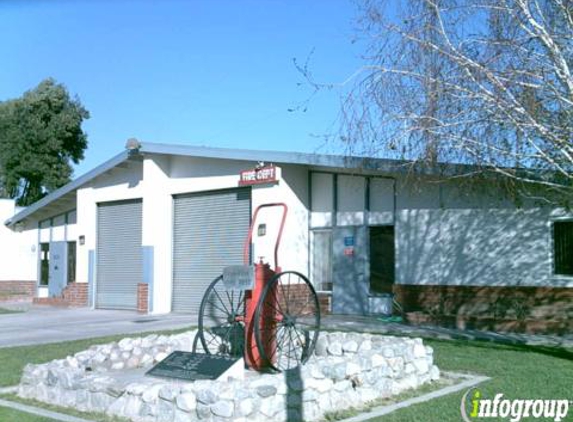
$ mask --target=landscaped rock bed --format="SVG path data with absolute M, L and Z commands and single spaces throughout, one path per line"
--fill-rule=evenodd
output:
M 423 345 L 422 340 L 354 333 L 321 333 L 313 357 L 301 369 L 278 374 L 261 374 L 248 370 L 243 380 L 183 382 L 144 376 L 146 370 L 175 350 L 190 351 L 196 331 L 190 331 L 182 334 L 167 336 L 152 335 L 141 338 L 127 338 L 115 343 L 96 346 L 66 358 L 39 365 L 26 365 L 18 393 L 22 397 L 85 411 L 96 411 L 129 418 L 135 421 L 268 421 L 301 420 L 313 421 L 322 419 L 325 413 L 363 405 L 373 400 L 391 396 L 439 378 L 439 370 L 433 363 L 433 350 Z

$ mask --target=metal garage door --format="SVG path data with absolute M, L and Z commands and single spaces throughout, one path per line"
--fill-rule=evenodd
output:
M 97 262 L 96 307 L 110 309 L 137 309 L 137 284 L 142 281 L 142 204 L 141 200 L 133 200 L 98 204 L 97 225 Z
M 250 222 L 250 188 L 195 194 L 180 195 L 174 198 L 173 274 L 172 311 L 177 312 L 198 313 L 201 299 L 210 282 L 222 273 L 223 266 L 232 265 L 239 265 L 243 263 L 243 249 Z

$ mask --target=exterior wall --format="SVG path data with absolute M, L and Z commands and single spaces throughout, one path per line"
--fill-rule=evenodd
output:
M 39 221 L 31 220 L 29 225 L 39 226 L 36 232 L 36 238 L 38 252 L 36 257 L 37 279 L 37 292 L 36 296 L 39 298 L 48 298 L 49 294 L 48 285 L 41 285 L 41 276 L 39 272 L 40 264 L 40 253 L 41 247 L 39 243 L 47 243 L 61 241 L 77 241 L 76 231 L 77 233 L 77 214 L 75 210 L 57 213 L 52 217 L 43 219 Z M 76 274 L 73 274 L 72 280 L 76 281 Z
M 4 221 L 11 217 L 15 214 L 16 210 L 15 201 L 8 199 L 0 199 L 0 283 L 4 281 L 33 281 L 37 280 L 37 231 L 35 227 L 24 227 L 21 232 L 9 228 L 4 225 Z
M 311 173 L 311 230 L 310 237 L 320 234 L 325 240 L 330 236 L 331 251 L 314 251 L 314 239 L 310 246 L 311 272 L 313 276 L 311 280 L 316 288 L 324 290 L 321 294 L 321 299 L 326 306 L 334 307 L 336 312 L 360 314 L 368 313 L 370 289 L 369 243 L 367 226 L 393 225 L 395 220 L 395 179 L 379 175 L 353 174 L 318 169 Z M 347 238 L 352 240 L 352 244 L 344 245 Z M 347 256 L 347 249 L 350 249 L 350 256 Z
M 35 297 L 36 293 L 36 281 L 0 281 L 0 302 L 10 302 L 31 301 Z
M 137 312 L 145 314 L 149 312 L 149 284 L 143 283 L 139 283 L 137 289 Z
M 142 198 L 143 194 L 142 178 L 143 174 L 143 163 L 139 161 L 131 161 L 126 168 L 119 167 L 93 180 L 87 185 L 77 191 L 77 223 L 74 231 L 76 238 L 83 237 L 84 241 L 83 245 L 77 242 L 76 283 L 87 283 L 91 280 L 95 280 L 95 265 L 90 275 L 90 263 L 89 259 L 90 251 L 94 252 L 96 248 L 97 226 L 97 203 L 103 202 Z
M 76 307 L 83 307 L 88 305 L 88 285 L 85 283 L 71 283 L 63 290 L 62 297 L 69 306 Z
M 552 273 L 553 262 L 552 253 L 551 220 L 568 216 L 564 211 L 537 207 L 532 204 L 524 204 L 522 208 L 517 208 L 512 202 L 499 200 L 502 194 L 494 190 L 489 192 L 465 193 L 461 187 L 431 183 L 408 183 L 403 180 L 398 184 L 396 224 L 396 284 L 417 285 L 513 286 L 550 286 L 573 287 L 573 277 L 555 277 Z
M 156 277 L 153 286 L 153 313 L 169 312 L 171 308 L 171 290 L 172 196 L 178 194 L 234 188 L 238 187 L 239 171 L 253 167 L 254 162 L 171 156 L 169 162 L 161 161 L 162 173 L 170 178 L 162 176 L 165 195 L 162 202 L 164 209 L 169 209 L 169 215 L 162 216 L 169 224 L 161 241 L 154 246 L 170 253 L 163 253 L 170 259 L 160 261 L 156 259 L 154 273 Z M 260 204 L 280 201 L 285 203 L 290 208 L 279 251 L 279 263 L 283 269 L 298 271 L 307 274 L 308 270 L 308 239 L 307 180 L 308 176 L 305 168 L 298 166 L 281 166 L 282 176 L 278 184 L 272 185 L 256 186 L 252 188 L 252 212 Z M 262 257 L 274 267 L 274 241 L 278 227 L 280 213 L 275 210 L 261 211 L 258 223 L 266 223 L 268 232 L 264 238 L 254 237 L 254 258 Z M 159 162 L 155 156 L 145 160 L 155 161 L 155 164 L 149 163 L 150 168 L 157 166 Z M 152 179 L 145 179 L 146 186 Z M 162 255 L 157 248 L 155 255 Z M 168 280 L 167 283 L 158 280 Z M 146 223 L 144 220 L 144 234 Z
M 282 179 L 278 184 L 271 187 L 254 187 L 252 192 L 253 202 L 253 212 L 260 204 L 279 202 L 284 202 L 288 207 L 288 214 L 278 252 L 279 265 L 283 271 L 296 271 L 308 276 L 308 177 L 307 171 L 303 168 L 294 166 L 282 166 Z M 266 223 L 267 233 L 264 237 L 257 237 L 255 226 L 254 241 L 255 246 L 253 256 L 256 260 L 262 256 L 271 264 L 271 268 L 275 267 L 274 256 L 274 246 L 280 224 L 281 211 L 277 208 L 261 209 L 260 218 L 256 223 Z
M 396 280 L 395 293 L 405 312 L 406 319 L 412 323 L 442 325 L 464 329 L 478 329 L 535 333 L 569 333 L 573 328 L 573 308 L 570 301 L 573 296 L 573 277 L 555 276 L 553 270 L 552 220 L 569 219 L 573 216 L 564 210 L 544 208 L 527 201 L 517 207 L 513 202 L 502 199 L 504 195 L 491 186 L 478 193 L 450 183 L 412 182 L 401 180 L 398 186 L 396 224 Z
M 290 210 L 279 251 L 280 265 L 283 270 L 293 270 L 309 275 L 309 224 L 313 228 L 360 225 L 394 225 L 396 253 L 396 286 L 490 286 L 573 287 L 573 277 L 553 277 L 551 221 L 573 216 L 562 210 L 551 210 L 528 203 L 518 208 L 493 188 L 476 192 L 454 183 L 441 183 L 404 177 L 386 178 L 370 175 L 368 189 L 363 175 L 312 173 L 312 192 L 309 192 L 309 169 L 303 165 L 277 165 L 282 169 L 279 184 L 252 186 L 252 210 L 263 203 L 286 202 Z M 142 246 L 144 251 L 144 272 L 142 283 L 147 286 L 148 312 L 157 314 L 171 312 L 173 196 L 178 194 L 236 188 L 241 170 L 253 167 L 254 162 L 151 154 L 127 162 L 93 180 L 77 191 L 77 223 L 65 225 L 59 216 L 52 218 L 52 227 L 27 228 L 20 234 L 0 225 L 0 254 L 22 265 L 0 266 L 0 280 L 37 280 L 37 241 L 86 239 L 84 244 L 77 243 L 76 282 L 83 285 L 96 278 L 89 259 L 96 249 L 97 226 L 97 203 L 140 198 L 143 202 Z M 262 257 L 275 267 L 273 247 L 280 216 L 278 210 L 263 210 L 258 223 L 265 223 L 268 231 L 264 237 L 255 237 L 254 258 Z M 5 219 L 14 214 L 13 202 L 0 201 L 0 217 Z M 22 247 L 13 248 L 15 238 Z M 312 213 L 308 211 L 312 196 Z
M 78 245 L 77 268 L 77 282 L 83 283 L 96 279 L 95 274 L 89 274 L 89 251 L 95 251 L 97 234 L 97 203 L 110 201 L 143 198 L 142 245 L 144 249 L 144 273 L 142 283 L 147 285 L 149 299 L 148 312 L 155 314 L 171 312 L 172 276 L 173 196 L 178 194 L 236 188 L 238 184 L 239 171 L 253 167 L 254 162 L 198 158 L 177 156 L 148 155 L 141 161 L 130 161 L 127 167 L 93 181 L 87 186 L 78 190 L 77 198 L 78 222 L 74 230 L 77 236 L 85 236 L 85 245 Z M 252 205 L 253 211 L 259 204 L 280 201 L 286 202 L 290 209 L 279 252 L 281 268 L 308 273 L 308 248 L 307 170 L 300 166 L 283 166 L 281 182 L 272 186 L 267 185 L 252 187 Z M 268 231 L 265 238 L 255 239 L 255 257 L 262 256 L 273 265 L 273 246 L 264 243 L 274 241 L 273 229 L 277 227 L 276 212 L 267 215 L 261 214 L 262 222 L 267 223 Z

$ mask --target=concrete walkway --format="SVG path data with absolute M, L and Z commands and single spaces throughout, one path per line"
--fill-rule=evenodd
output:
M 0 347 L 5 347 L 48 343 L 97 337 L 110 335 L 127 334 L 158 330 L 165 330 L 196 326 L 198 316 L 178 314 L 156 315 L 142 315 L 132 311 L 76 309 L 45 306 L 16 304 L 12 306 L 0 303 L 0 307 L 25 310 L 21 313 L 0 315 Z M 330 315 L 322 317 L 322 327 L 331 330 L 340 330 L 441 339 L 481 340 L 507 344 L 573 349 L 573 334 L 562 336 L 534 335 L 490 332 L 471 330 L 461 330 L 428 326 L 413 326 L 405 324 L 383 322 L 380 318 L 337 315 Z
M 174 329 L 192 326 L 196 326 L 197 320 L 196 316 L 177 314 L 159 315 L 141 315 L 132 311 L 102 310 L 93 310 L 85 308 L 64 308 L 34 305 L 27 308 L 26 312 L 0 315 L 0 347 L 4 347 L 40 344 L 73 340 L 120 334 L 130 334 L 148 331 Z M 9 308 L 10 307 L 0 303 L 1 307 Z
M 573 349 L 573 333 L 564 336 L 538 335 L 511 333 L 501 333 L 473 330 L 463 330 L 432 326 L 415 326 L 399 323 L 393 323 L 383 322 L 380 318 L 336 315 L 322 317 L 321 326 L 330 330 L 338 330 L 353 331 L 427 338 L 450 340 L 474 340 L 487 341 L 505 344 L 549 347 L 554 348 Z

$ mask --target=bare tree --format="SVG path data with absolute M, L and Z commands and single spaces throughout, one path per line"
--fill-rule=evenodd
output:
M 351 151 L 374 156 L 399 158 L 434 166 L 438 161 L 472 164 L 479 173 L 495 173 L 522 189 L 542 186 L 554 199 L 573 192 L 573 2 L 569 0 L 364 0 L 361 6 L 361 32 L 368 46 L 364 65 L 342 85 L 351 87 L 344 99 L 342 140 Z

